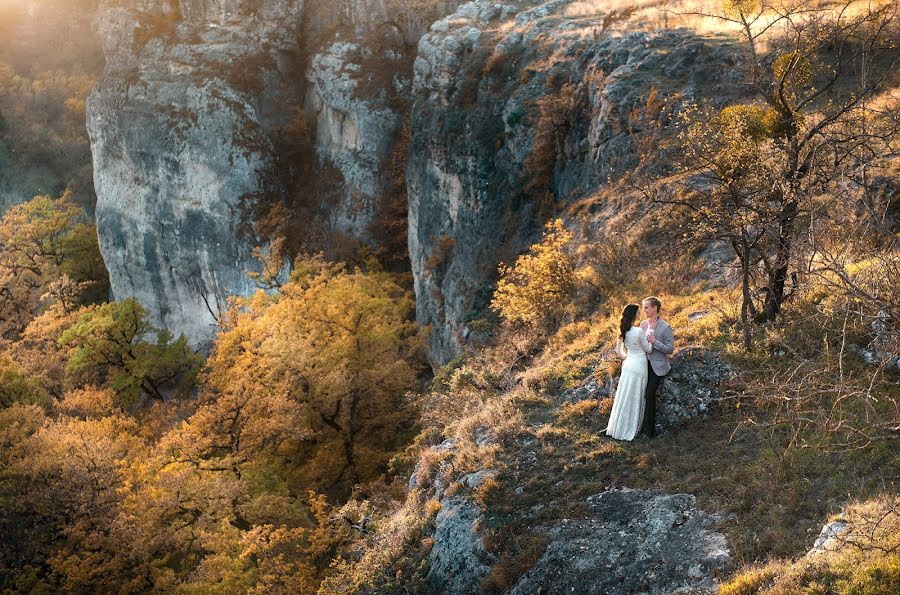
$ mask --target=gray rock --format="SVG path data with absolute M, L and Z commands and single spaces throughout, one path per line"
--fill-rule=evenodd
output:
M 245 273 L 258 267 L 251 257 L 252 246 L 261 243 L 248 216 L 256 199 L 272 190 L 275 160 L 270 132 L 290 116 L 283 110 L 294 94 L 298 73 L 284 56 L 296 51 L 297 28 L 304 5 L 303 0 L 261 0 L 248 15 L 239 0 L 188 1 L 173 5 L 141 0 L 125 4 L 111 0 L 103 3 L 96 22 L 107 59 L 104 73 L 87 101 L 87 124 L 92 146 L 97 203 L 96 214 L 99 240 L 115 299 L 135 297 L 147 308 L 154 323 L 186 336 L 194 347 L 208 345 L 215 330 L 215 318 L 230 294 L 246 295 L 254 290 Z
M 483 516 L 478 506 L 461 498 L 452 498 L 443 502 L 435 520 L 434 544 L 429 556 L 429 569 L 428 577 L 438 592 L 448 594 L 470 594 L 483 593 L 479 583 L 490 571 L 492 559 L 485 549 L 481 533 L 479 529 Z
M 657 394 L 657 431 L 663 431 L 676 426 L 691 418 L 706 416 L 719 410 L 722 402 L 720 387 L 722 383 L 732 378 L 735 372 L 716 351 L 697 348 L 686 348 L 678 351 L 672 361 L 672 369 L 664 381 Z
M 685 494 L 670 495 L 658 492 L 615 488 L 587 499 L 592 514 L 589 519 L 563 520 L 546 530 L 550 541 L 543 555 L 510 591 L 510 595 L 521 595 L 540 592 L 616 595 L 630 593 L 667 594 L 672 593 L 714 593 L 717 587 L 714 574 L 727 566 L 731 560 L 725 537 L 711 529 L 720 519 L 696 508 L 695 497 Z
M 368 228 L 379 209 L 379 200 L 387 183 L 385 176 L 385 163 L 393 148 L 400 121 L 400 115 L 388 106 L 396 95 L 391 78 L 379 82 L 375 88 L 367 88 L 368 78 L 373 69 L 384 68 L 385 53 L 375 57 L 372 51 L 349 42 L 336 42 L 312 59 L 306 78 L 310 84 L 306 98 L 306 109 L 317 122 L 316 131 L 317 151 L 320 157 L 333 163 L 340 171 L 344 179 L 343 193 L 333 208 L 335 214 L 333 224 L 336 229 L 357 238 L 368 240 Z
M 495 558 L 485 550 L 481 530 L 484 514 L 481 508 L 465 496 L 476 490 L 488 479 L 497 476 L 494 469 L 481 469 L 456 477 L 449 475 L 449 465 L 442 463 L 435 476 L 431 490 L 433 497 L 441 503 L 441 508 L 435 518 L 434 544 L 429 555 L 429 579 L 438 592 L 450 594 L 481 593 L 480 581 L 488 574 Z M 456 440 L 447 439 L 430 449 L 438 452 L 456 449 Z M 479 444 L 486 445 L 492 441 L 484 428 L 478 428 Z M 417 488 L 418 464 L 410 479 L 409 489 Z M 459 484 L 459 489 L 449 496 L 446 489 L 452 483 Z
M 585 378 L 579 386 L 565 391 L 560 394 L 560 398 L 566 401 L 574 402 L 578 402 L 591 399 L 598 399 L 612 395 L 615 391 L 615 386 L 613 379 L 609 378 L 602 384 L 598 383 L 597 379 L 592 375 Z
M 840 536 L 846 533 L 849 529 L 848 524 L 843 519 L 839 519 L 824 525 L 812 548 L 807 552 L 806 556 L 815 556 L 834 549 L 840 544 Z

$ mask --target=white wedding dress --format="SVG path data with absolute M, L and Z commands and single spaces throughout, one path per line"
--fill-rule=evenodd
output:
M 626 332 L 624 343 L 620 337 L 616 345 L 616 352 L 625 358 L 623 364 L 606 432 L 611 438 L 631 441 L 640 429 L 644 413 L 644 396 L 648 378 L 648 360 L 647 355 L 653 348 L 647 339 L 645 331 L 638 327 L 634 327 Z

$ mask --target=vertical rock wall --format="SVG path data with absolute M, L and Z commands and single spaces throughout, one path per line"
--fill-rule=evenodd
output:
M 101 249 L 108 268 L 115 299 L 135 297 L 148 309 L 155 323 L 187 336 L 194 346 L 208 345 L 215 330 L 215 316 L 230 294 L 246 295 L 254 290 L 245 273 L 255 267 L 250 251 L 258 242 L 250 214 L 257 197 L 281 190 L 273 186 L 275 157 L 271 133 L 291 115 L 286 107 L 296 100 L 302 70 L 295 59 L 304 1 L 188 0 L 103 3 L 97 23 L 107 58 L 105 73 L 88 100 L 88 122 L 98 199 L 96 215 Z
M 413 137 L 407 172 L 409 199 L 409 249 L 416 290 L 418 321 L 431 327 L 431 353 L 434 364 L 441 365 L 463 350 L 470 336 L 469 321 L 485 316 L 500 262 L 510 262 L 538 238 L 541 225 L 570 201 L 591 193 L 637 165 L 632 143 L 638 124 L 655 127 L 656 121 L 638 122 L 653 88 L 659 100 L 722 97 L 735 60 L 729 50 L 685 30 L 657 31 L 628 31 L 639 25 L 625 21 L 617 25 L 604 14 L 569 13 L 569 0 L 507 4 L 478 0 L 460 6 L 454 14 L 435 22 L 420 42 L 414 70 L 412 121 Z

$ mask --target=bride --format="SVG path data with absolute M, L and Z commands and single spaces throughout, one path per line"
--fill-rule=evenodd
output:
M 629 304 L 623 310 L 620 326 L 620 334 L 616 344 L 616 351 L 624 360 L 606 432 L 611 438 L 631 441 L 640 429 L 644 412 L 644 395 L 648 377 L 648 361 L 647 356 L 653 349 L 643 329 L 633 326 L 640 307 L 635 304 Z

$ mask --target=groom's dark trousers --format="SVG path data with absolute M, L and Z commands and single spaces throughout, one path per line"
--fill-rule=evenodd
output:
M 648 379 L 645 394 L 645 410 L 642 431 L 651 438 L 655 436 L 656 414 L 656 394 L 666 375 L 660 376 L 655 373 L 652 366 L 648 360 Z

